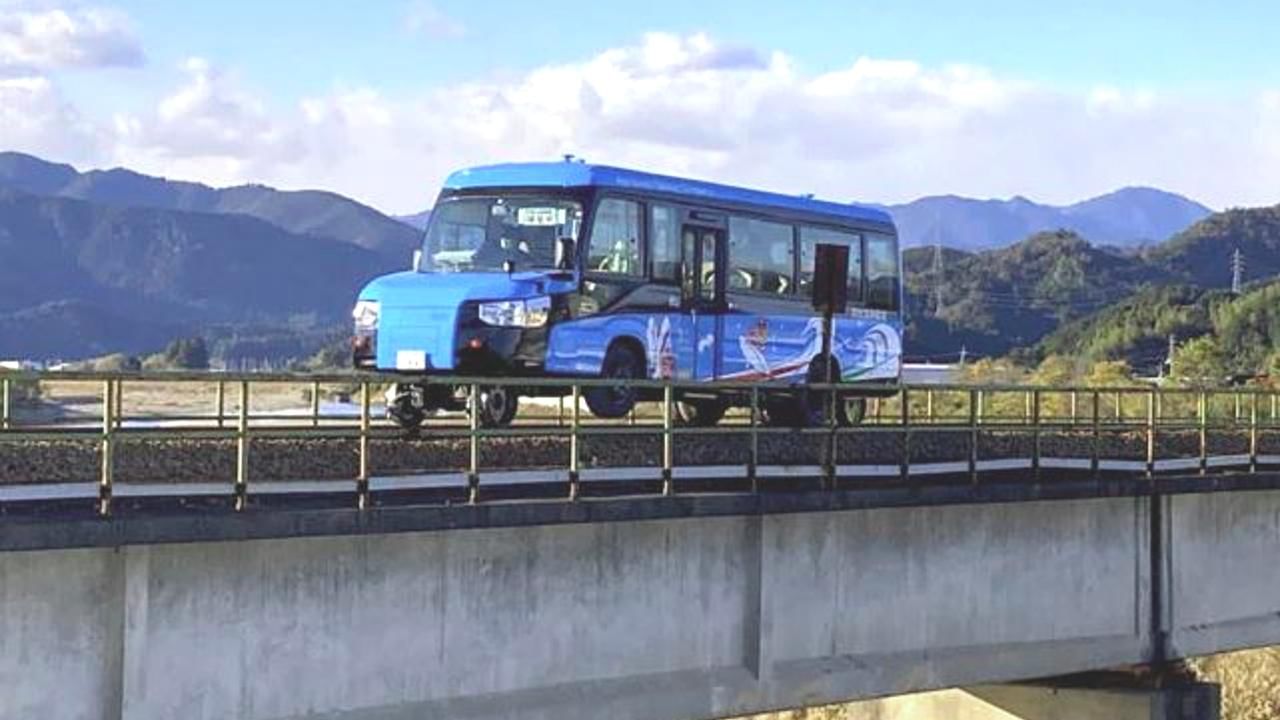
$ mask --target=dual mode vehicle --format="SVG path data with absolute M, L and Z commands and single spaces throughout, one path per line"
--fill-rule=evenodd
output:
M 749 402 L 748 393 L 698 387 L 704 383 L 742 381 L 763 386 L 765 422 L 799 426 L 822 421 L 832 405 L 843 423 L 861 419 L 866 397 L 893 392 L 901 376 L 903 322 L 900 255 L 893 220 L 882 210 L 567 160 L 562 162 L 508 164 L 467 169 L 451 174 L 440 194 L 412 269 L 374 279 L 361 291 L 354 309 L 353 357 L 356 368 L 403 373 L 406 379 L 388 393 L 389 413 L 400 425 L 417 427 L 429 413 L 465 409 L 467 388 L 414 380 L 425 376 L 606 378 L 618 383 L 584 390 L 587 406 L 600 418 L 623 418 L 645 396 L 630 382 L 647 378 L 679 382 L 678 417 L 688 424 L 713 425 L 734 405 Z M 848 308 L 831 322 L 829 377 L 823 350 L 823 319 L 812 306 L 818 245 L 842 245 L 848 248 Z M 507 426 L 515 417 L 520 395 L 561 393 L 546 387 L 520 389 L 507 385 L 484 387 L 478 400 L 480 421 L 487 426 Z M 826 411 L 803 387 L 829 378 L 849 386 Z

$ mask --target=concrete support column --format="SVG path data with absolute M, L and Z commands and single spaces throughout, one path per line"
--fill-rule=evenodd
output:
M 1172 686 L 1160 688 L 1091 688 L 1028 684 L 991 685 L 967 688 L 964 692 L 985 708 L 975 706 L 972 713 L 958 714 L 950 717 L 998 720 L 1171 720 L 1220 720 L 1220 687 L 1214 683 L 1184 682 Z

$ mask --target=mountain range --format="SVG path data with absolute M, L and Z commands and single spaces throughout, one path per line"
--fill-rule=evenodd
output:
M 901 205 L 882 206 L 894 217 L 904 248 L 939 245 L 956 249 L 974 251 L 1001 248 L 1039 232 L 1067 230 L 1089 239 L 1093 244 L 1132 248 L 1142 247 L 1163 241 L 1212 213 L 1209 208 L 1179 195 L 1151 188 L 1125 188 L 1109 194 L 1067 206 L 1044 205 L 1019 197 L 1006 200 L 978 200 L 953 196 L 926 197 Z
M 122 168 L 81 172 L 69 165 L 52 163 L 24 153 L 0 152 L 0 187 L 35 195 L 76 199 L 113 207 L 138 207 L 226 215 L 245 215 L 267 222 L 291 233 L 338 241 L 373 251 L 397 265 L 404 265 L 420 239 L 420 232 L 412 226 L 393 219 L 369 207 L 335 193 L 320 191 L 282 191 L 260 185 L 213 188 L 203 184 L 165 179 L 141 174 Z
M 126 169 L 86 171 L 20 153 L 0 153 L 0 357 L 76 358 L 112 352 L 151 352 L 177 337 L 203 334 L 225 361 L 255 353 L 282 358 L 308 354 L 316 344 L 346 332 L 350 304 L 359 287 L 373 276 L 405 267 L 430 212 L 397 219 L 337 194 L 317 191 L 282 191 L 259 185 L 222 188 L 143 175 Z M 907 243 L 946 231 L 960 249 L 914 248 L 904 252 L 909 318 L 908 352 L 917 355 L 954 352 L 962 346 L 974 353 L 997 354 L 1035 345 L 1059 328 L 1152 284 L 1181 283 L 1221 288 L 1229 279 L 1229 252 L 1239 246 L 1253 277 L 1280 271 L 1280 221 L 1262 211 L 1234 211 L 1211 216 L 1185 229 L 1209 210 L 1182 198 L 1155 190 L 1129 189 L 1062 209 L 1018 199 L 1002 202 L 933 197 L 893 208 Z M 1133 246 L 1174 234 L 1173 239 L 1142 250 Z
M 1280 327 L 1251 311 L 1262 327 L 1253 327 L 1247 319 L 1216 325 L 1209 306 L 1224 306 L 1236 298 L 1231 294 L 1233 257 L 1238 250 L 1243 261 L 1242 288 L 1247 294 L 1280 278 L 1280 207 L 1235 210 L 1211 215 L 1161 243 L 1136 252 L 1092 245 L 1073 231 L 1042 232 L 1008 247 L 974 253 L 947 249 L 940 254 L 933 248 L 911 248 L 904 253 L 908 324 L 907 351 L 917 356 L 953 359 L 962 347 L 970 357 L 997 356 L 1020 350 L 1033 356 L 1055 354 L 1086 359 L 1126 359 L 1136 367 L 1147 368 L 1164 357 L 1169 334 L 1181 339 L 1210 332 L 1214 327 L 1227 328 L 1234 339 L 1244 333 L 1237 328 L 1250 328 L 1252 347 L 1243 340 L 1228 342 L 1238 360 L 1248 365 L 1271 348 L 1280 349 Z M 1261 307 L 1264 303 L 1253 298 L 1240 307 Z

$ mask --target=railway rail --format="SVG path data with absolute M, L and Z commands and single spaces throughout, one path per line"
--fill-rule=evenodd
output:
M 624 420 L 596 420 L 583 410 L 582 393 L 603 381 L 428 377 L 424 381 L 466 387 L 472 408 L 486 385 L 563 390 L 566 399 L 531 409 L 511 428 L 482 428 L 475 412 L 430 419 L 412 435 L 381 416 L 380 391 L 405 377 L 378 374 L 80 373 L 0 373 L 0 514 L 24 514 L 69 507 L 109 516 L 146 503 L 169 502 L 188 509 L 222 505 L 238 512 L 313 502 L 350 503 L 362 509 L 398 502 L 483 503 L 519 499 L 790 490 L 933 483 L 1050 482 L 1063 477 L 1158 477 L 1169 474 L 1255 473 L 1280 467 L 1280 392 L 1268 389 L 1170 389 L 1147 387 L 901 386 L 890 396 L 872 399 L 863 423 L 797 428 L 766 426 L 760 412 L 770 387 L 737 383 L 685 385 L 651 380 L 634 384 L 657 399 Z M 733 392 L 750 398 L 749 406 L 714 427 L 681 427 L 673 408 L 685 390 Z M 836 386 L 812 385 L 807 390 L 833 401 Z M 301 407 L 279 403 L 281 397 L 306 398 Z M 350 403 L 323 403 L 324 396 L 352 399 Z

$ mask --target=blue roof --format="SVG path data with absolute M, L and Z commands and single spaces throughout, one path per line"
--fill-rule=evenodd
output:
M 603 187 L 691 196 L 734 204 L 750 205 L 832 216 L 842 219 L 891 224 L 892 220 L 888 213 L 880 209 L 852 204 L 847 204 L 662 175 L 621 168 L 570 161 L 559 162 L 517 163 L 477 167 L 456 171 L 445 181 L 445 189 L 462 190 L 502 187 Z

